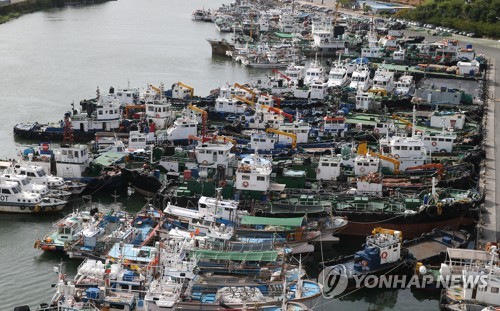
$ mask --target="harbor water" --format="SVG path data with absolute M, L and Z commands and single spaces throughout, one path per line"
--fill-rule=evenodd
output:
M 80 100 L 95 97 L 96 87 L 105 93 L 111 85 L 116 88 L 133 87 L 145 87 L 148 83 L 158 86 L 162 81 L 168 89 L 172 83 L 181 81 L 194 87 L 196 95 L 208 95 L 209 91 L 227 83 L 243 83 L 266 74 L 267 71 L 245 68 L 223 57 L 212 57 L 206 38 L 220 36 L 213 24 L 191 21 L 191 14 L 195 9 L 219 7 L 224 1 L 180 0 L 120 0 L 97 5 L 68 7 L 30 14 L 0 26 L 0 142 L 0 158 L 14 158 L 23 145 L 13 139 L 12 128 L 17 123 L 33 121 L 43 122 L 60 120 L 73 102 L 78 110 Z M 61 260 L 61 255 L 45 254 L 33 248 L 34 241 L 50 231 L 52 223 L 62 216 L 0 215 L 0 269 L 3 273 L 0 282 L 0 311 L 12 310 L 16 306 L 27 304 L 33 308 L 40 303 L 49 301 L 53 292 L 51 285 L 57 281 L 53 269 Z M 406 290 L 385 290 L 363 289 L 340 300 L 325 301 L 313 310 L 438 310 L 437 297 L 431 297 Z M 121 193 L 119 199 L 127 211 L 137 211 L 147 201 L 136 194 L 129 198 Z M 62 257 L 66 273 L 71 276 L 80 262 Z M 101 208 L 108 208 L 114 199 L 111 194 L 93 198 L 94 202 L 101 202 Z M 334 252 L 346 251 L 348 241 L 334 247 Z M 83 201 L 77 200 L 67 209 L 84 207 Z M 312 261 L 315 267 L 322 256 L 318 250 Z M 327 246 L 330 253 L 332 246 Z M 350 247 L 350 251 L 358 249 Z

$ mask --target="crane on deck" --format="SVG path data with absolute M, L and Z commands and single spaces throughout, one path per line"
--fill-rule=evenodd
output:
M 413 127 L 413 123 L 405 119 L 400 117 L 395 114 L 394 115 L 393 113 L 392 118 L 399 121 L 403 123 L 407 126 L 409 127 Z
M 198 107 L 193 105 L 194 104 L 190 104 L 186 107 L 189 109 L 202 114 L 202 135 L 201 139 L 203 143 L 204 142 L 210 140 L 211 138 L 207 136 L 207 123 L 208 115 L 207 111 L 204 110 Z
M 444 173 L 444 168 L 443 164 L 439 163 L 432 163 L 428 164 L 425 164 L 417 166 L 409 167 L 408 166 L 407 170 L 428 170 L 435 169 L 439 177 L 441 177 Z
M 163 93 L 162 88 L 164 87 L 160 86 L 159 88 L 154 86 L 155 85 L 149 84 L 148 83 L 148 87 L 154 90 L 160 97 L 163 96 Z
M 178 81 L 180 82 L 177 82 L 178 85 L 182 87 L 187 88 L 190 92 L 190 97 L 193 98 L 194 96 L 194 88 L 186 84 L 183 84 L 185 83 Z
M 297 146 L 297 135 L 292 133 L 288 133 L 283 131 L 272 128 L 267 128 L 266 131 L 266 133 L 274 133 L 276 134 L 285 136 L 293 138 L 292 139 L 292 147 L 294 150 Z
M 267 109 L 276 113 L 282 115 L 286 118 L 291 122 L 293 122 L 293 115 L 286 113 L 281 109 L 278 108 L 265 105 L 261 105 L 262 110 L 263 109 Z
M 399 174 L 400 172 L 399 168 L 400 166 L 400 161 L 392 157 L 386 156 L 379 153 L 376 153 L 372 151 L 369 151 L 369 155 L 376 157 L 377 157 L 380 159 L 390 162 L 394 164 L 394 174 Z
M 236 87 L 242 89 L 246 91 L 252 95 L 252 101 L 255 102 L 256 98 L 256 92 L 249 88 L 245 86 L 238 83 L 234 83 L 234 87 Z
M 254 105 L 256 104 L 252 101 L 237 95 L 232 95 L 233 98 L 237 100 L 245 103 L 251 106 L 252 107 L 256 106 Z
M 377 227 L 373 229 L 372 232 L 373 235 L 382 233 L 383 234 L 398 235 L 400 241 L 402 241 L 402 232 L 398 230 L 388 229 L 380 227 Z
M 287 76 L 287 75 L 276 69 L 274 69 L 272 70 L 273 74 L 277 74 L 286 80 L 289 81 L 291 80 L 291 78 Z

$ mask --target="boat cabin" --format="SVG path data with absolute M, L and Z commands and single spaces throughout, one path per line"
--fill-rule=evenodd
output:
M 302 121 L 296 121 L 292 123 L 284 123 L 279 125 L 279 130 L 288 133 L 295 134 L 297 138 L 297 143 L 304 143 L 308 142 L 309 138 L 309 133 L 311 129 L 310 125 Z M 290 144 L 293 142 L 291 137 L 280 135 L 280 141 Z
M 197 136 L 197 129 L 198 121 L 188 117 L 184 114 L 185 115 L 175 120 L 173 125 L 167 129 L 167 133 L 166 138 L 171 141 L 188 140 L 190 136 Z
M 368 154 L 364 155 L 357 155 L 354 160 L 354 172 L 355 176 L 363 176 L 365 175 L 377 173 L 379 171 L 380 163 L 380 159 L 377 157 L 372 156 Z
M 270 161 L 261 157 L 257 154 L 253 154 L 246 157 L 241 160 L 238 166 L 236 173 L 236 181 L 235 185 L 236 189 L 241 190 L 264 191 L 268 191 L 270 184 L 270 179 L 272 171 L 272 165 Z
M 342 170 L 341 167 L 342 159 L 341 155 L 329 155 L 327 156 L 321 156 L 316 171 L 316 180 L 331 181 L 335 181 L 340 175 Z
M 225 143 L 211 143 L 207 142 L 203 143 L 199 142 L 195 148 L 196 159 L 198 164 L 205 166 L 223 166 L 226 170 L 230 162 L 234 159 L 235 155 L 230 152 L 233 147 L 233 143 L 229 141 Z

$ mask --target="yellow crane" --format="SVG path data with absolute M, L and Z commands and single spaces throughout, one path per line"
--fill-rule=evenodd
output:
M 400 242 L 402 239 L 402 232 L 398 230 L 388 229 L 380 227 L 377 227 L 373 229 L 372 232 L 373 235 L 382 233 L 383 234 L 387 234 L 394 235 L 398 234 L 399 236 Z
M 383 89 L 370 89 L 366 92 L 373 93 L 376 95 L 380 95 L 384 97 L 388 96 L 387 95 L 387 90 Z
M 271 128 L 267 128 L 266 131 L 266 133 L 274 133 L 280 135 L 287 136 L 292 138 L 292 148 L 294 148 L 295 149 L 297 145 L 297 135 L 292 133 L 288 133 L 283 131 Z
M 208 115 L 207 111 L 204 110 L 198 107 L 191 104 L 190 104 L 186 107 L 189 109 L 197 112 L 202 114 L 202 141 L 206 141 L 204 140 L 207 139 L 207 123 Z
M 390 162 L 394 164 L 394 174 L 399 174 L 400 172 L 399 168 L 400 166 L 400 161 L 394 158 L 370 151 L 369 150 L 369 154 L 372 156 L 374 156 L 386 161 Z
M 156 87 L 151 84 L 148 84 L 148 86 L 152 89 L 161 97 L 163 94 L 162 90 L 160 88 Z
M 236 87 L 244 90 L 248 92 L 252 95 L 252 102 L 255 102 L 256 96 L 257 95 L 255 91 L 252 90 L 245 86 L 238 83 L 234 83 L 234 87 Z
M 241 101 L 245 103 L 246 103 L 252 107 L 256 106 L 255 105 L 255 103 L 250 100 L 247 99 L 239 96 L 237 95 L 232 95 L 233 98 L 239 101 Z
M 187 88 L 190 92 L 190 97 L 193 98 L 194 96 L 194 88 L 181 82 L 177 82 L 178 85 L 182 87 Z
M 412 122 L 409 121 L 398 116 L 394 114 L 393 113 L 392 118 L 397 120 L 403 123 L 409 127 L 412 127 L 413 126 Z

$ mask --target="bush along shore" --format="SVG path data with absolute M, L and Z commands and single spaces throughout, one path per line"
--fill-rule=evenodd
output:
M 438 26 L 442 26 L 464 31 L 473 32 L 479 35 L 491 37 L 500 37 L 500 21 L 498 17 L 500 16 L 500 0 L 476 0 L 472 1 L 454 0 L 426 0 L 423 4 L 418 6 L 414 9 L 404 11 L 399 13 L 399 16 L 412 20 L 432 24 Z
M 19 17 L 22 15 L 39 11 L 57 7 L 62 7 L 68 4 L 87 4 L 102 3 L 110 0 L 28 0 L 22 2 L 0 6 L 0 24 L 7 22 L 11 20 Z

